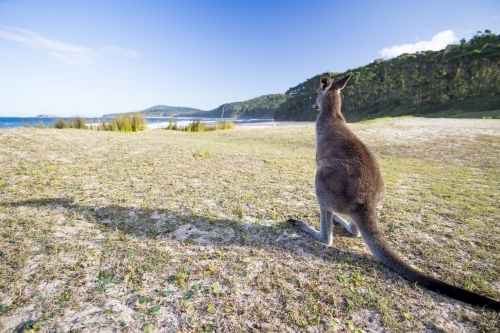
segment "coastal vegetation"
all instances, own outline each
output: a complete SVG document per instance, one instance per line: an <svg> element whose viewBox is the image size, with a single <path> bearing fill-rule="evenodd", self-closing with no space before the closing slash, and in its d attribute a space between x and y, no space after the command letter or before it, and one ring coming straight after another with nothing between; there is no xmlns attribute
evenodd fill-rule
<svg viewBox="0 0 500 333"><path fill-rule="evenodd" d="M217 118L221 117L228 118L243 118L266 119L273 119L275 110L290 97L285 94L270 94L251 99L243 102L226 103L211 111L208 110L207 117L213 117Z"/></svg>
<svg viewBox="0 0 500 333"><path fill-rule="evenodd" d="M335 72L331 73L333 78L338 79L352 72L350 83L343 91L343 111L347 121L356 121L386 116L396 116L409 115L433 117L478 117L487 116L496 117L500 116L500 37L489 30L480 31L469 41L462 39L459 44L451 44L441 51L424 51L411 54L403 54L393 59L379 59L367 65L339 73ZM301 120L310 121L315 119L317 114L311 107L313 95L318 85L320 73L298 85L289 89L286 93L289 97L276 111L273 117L277 120Z"/></svg>
<svg viewBox="0 0 500 333"><path fill-rule="evenodd" d="M95 126L95 127L91 125L90 128L107 131L137 132L147 130L147 122L146 118L142 115L138 113L134 113L130 115L119 115L107 123L105 120L101 120L100 124Z"/></svg>
<svg viewBox="0 0 500 333"><path fill-rule="evenodd" d="M190 132L202 132L219 130L232 129L234 128L234 122L230 121L219 122L211 123L204 123L201 119L197 119L184 126L180 125L176 122L169 118L168 126L164 129L169 130L176 130Z"/></svg>
<svg viewBox="0 0 500 333"><path fill-rule="evenodd" d="M213 131L197 135L185 135L177 131L143 131L131 136L120 132L21 128L0 131L0 332L25 330L102 332L106 331L233 332L248 331L295 332L425 332L498 332L498 313L460 303L405 281L374 259L361 239L351 237L340 225L334 225L334 244L329 248L285 223L291 215L318 226L318 206L314 193L314 125L267 127L237 127L231 131ZM499 120L392 118L349 125L376 156L382 169L386 190L379 218L381 229L395 251L411 265L432 276L496 299L500 299L500 231L498 227L500 184Z"/></svg>
<svg viewBox="0 0 500 333"><path fill-rule="evenodd" d="M84 117L78 117L66 119L57 118L53 125L47 125L41 122L35 126L27 124L23 127L51 128L62 129L84 129L102 131L127 132L137 132L147 130L147 120L143 114L139 113L131 114L118 114L114 119L96 119L89 122ZM196 119L186 125L182 125L170 118L168 124L164 129L169 130L174 130L188 132L205 132L219 130L234 129L234 121L204 122L200 119Z"/></svg>
<svg viewBox="0 0 500 333"><path fill-rule="evenodd" d="M54 127L58 129L87 129L101 131L103 131L137 132L142 131L147 129L147 120L142 114L134 113L129 115L121 114L116 116L114 119L108 120L103 119L97 120L91 123L87 123L86 119L82 117L78 117L72 118L67 121L61 118L55 120Z"/></svg>
<svg viewBox="0 0 500 333"><path fill-rule="evenodd" d="M240 102L226 103L210 111L203 111L198 109L179 107L165 106L161 105L152 107L138 112L146 117L190 117L213 118L239 118L262 119L273 119L274 111L291 96L284 94L271 94L254 98L246 101ZM107 114L102 117L117 116L114 114Z"/></svg>

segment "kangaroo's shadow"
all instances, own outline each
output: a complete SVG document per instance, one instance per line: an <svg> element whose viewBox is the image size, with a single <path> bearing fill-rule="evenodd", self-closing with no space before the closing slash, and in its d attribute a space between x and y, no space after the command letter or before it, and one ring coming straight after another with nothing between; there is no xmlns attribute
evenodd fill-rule
<svg viewBox="0 0 500 333"><path fill-rule="evenodd" d="M352 252L340 249L335 245L335 238L342 237L349 237L354 242L359 241L349 235L340 225L334 227L334 244L329 247L320 243L305 233L294 228L286 222L254 223L246 223L238 220L224 219L214 219L209 217L183 212L181 207L177 210L140 208L117 205L101 206L86 206L66 198L44 198L42 199L8 202L4 202L3 206L18 207L35 207L39 209L62 210L69 214L76 214L83 220L100 226L101 230L119 231L137 238L164 239L175 242L187 242L191 244L203 246L244 247L266 250L270 249L318 258L331 264L336 263L348 262L366 272L376 270L378 275L384 278L393 279L397 276L386 268L370 254Z"/></svg>

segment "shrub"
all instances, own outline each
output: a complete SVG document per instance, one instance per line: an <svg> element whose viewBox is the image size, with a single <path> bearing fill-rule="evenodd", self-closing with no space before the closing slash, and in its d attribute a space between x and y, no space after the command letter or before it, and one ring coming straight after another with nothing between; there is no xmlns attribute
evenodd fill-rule
<svg viewBox="0 0 500 333"><path fill-rule="evenodd" d="M147 120L141 113L135 113L131 115L119 115L110 121L106 126L106 130L111 131L134 132L142 131L147 129Z"/></svg>
<svg viewBox="0 0 500 333"><path fill-rule="evenodd" d="M103 119L101 119L98 124L97 129L98 130L102 131L106 131L110 130L108 128L109 124Z"/></svg>
<svg viewBox="0 0 500 333"><path fill-rule="evenodd" d="M68 123L62 119L57 119L55 122L54 127L60 129L68 128L85 129L89 129L103 131L112 131L135 132L142 131L147 129L147 121L145 117L139 113L137 113L130 115L119 115L107 123L106 119L96 120L91 124L87 124L85 118L78 117L70 119Z"/></svg>
<svg viewBox="0 0 500 333"><path fill-rule="evenodd" d="M196 120L192 122L186 127L185 131L190 132L201 132L205 130L205 126L201 121L201 119L196 119Z"/></svg>
<svg viewBox="0 0 500 333"><path fill-rule="evenodd" d="M68 126L69 128L78 129L87 129L86 122L87 121L83 118L81 117L78 117L70 119Z"/></svg>
<svg viewBox="0 0 500 333"><path fill-rule="evenodd" d="M68 128L68 124L66 123L64 119L58 118L60 119L56 119L55 122L54 127L57 129L63 129Z"/></svg>
<svg viewBox="0 0 500 333"><path fill-rule="evenodd" d="M131 130L134 132L142 131L147 129L147 121L145 117L141 114L137 113L133 113L130 118L131 122Z"/></svg>

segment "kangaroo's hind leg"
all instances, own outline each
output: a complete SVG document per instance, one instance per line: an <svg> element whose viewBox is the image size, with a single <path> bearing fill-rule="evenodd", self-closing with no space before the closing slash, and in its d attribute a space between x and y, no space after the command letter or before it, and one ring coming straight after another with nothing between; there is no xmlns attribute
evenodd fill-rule
<svg viewBox="0 0 500 333"><path fill-rule="evenodd" d="M305 222L292 219L289 219L288 222L313 236L318 240L328 245L331 245L333 241L332 228L333 228L332 223L332 219L333 213L327 210L321 209L320 214L320 230L318 231L313 228L306 223Z"/></svg>
<svg viewBox="0 0 500 333"><path fill-rule="evenodd" d="M350 223L339 216L335 214L333 214L333 221L334 221L340 224L352 235L356 237L360 237L362 235L361 234L352 218L351 217Z"/></svg>

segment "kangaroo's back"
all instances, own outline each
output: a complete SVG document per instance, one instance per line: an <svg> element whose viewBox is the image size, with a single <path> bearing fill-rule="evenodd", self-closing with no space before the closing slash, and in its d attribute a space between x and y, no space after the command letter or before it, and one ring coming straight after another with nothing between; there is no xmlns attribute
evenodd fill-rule
<svg viewBox="0 0 500 333"><path fill-rule="evenodd" d="M325 92L321 86L317 94L316 105L320 106L320 112L317 118L316 127L317 149L316 147L317 180L329 185L329 192L336 196L336 201L343 201L342 207L337 207L336 211L348 214L360 208L359 205L371 206L376 205L382 197L383 191L383 182L378 164L374 156L355 134L349 129L341 112L341 101L340 90L350 76L347 76L343 84L334 84Z"/></svg>

